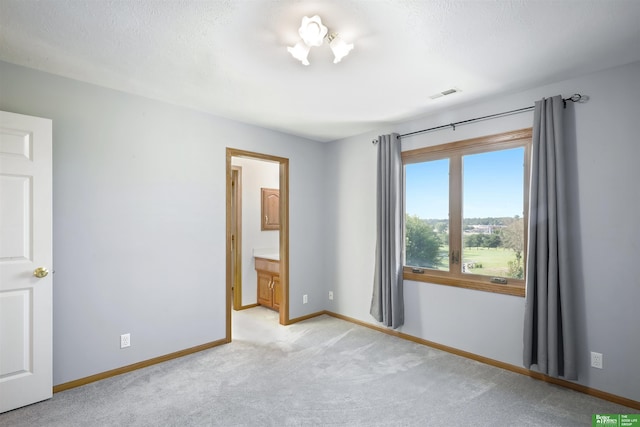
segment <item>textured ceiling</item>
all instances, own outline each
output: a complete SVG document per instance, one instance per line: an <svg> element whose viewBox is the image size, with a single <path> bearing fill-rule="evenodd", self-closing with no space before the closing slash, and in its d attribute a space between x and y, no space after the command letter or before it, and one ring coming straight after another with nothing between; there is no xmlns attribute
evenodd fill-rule
<svg viewBox="0 0 640 427"><path fill-rule="evenodd" d="M378 126L424 115L455 105L482 100L495 94L522 89L640 60L640 0L493 1L427 0L252 1L136 0L0 0L0 59L44 71L209 112L221 116L322 141L327 141L365 132ZM296 43L301 16L319 14L329 28L356 47L340 64L333 64L331 50L325 45L311 50L308 68L292 58L285 48ZM453 87L461 89L459 93L433 100L429 96Z"/></svg>

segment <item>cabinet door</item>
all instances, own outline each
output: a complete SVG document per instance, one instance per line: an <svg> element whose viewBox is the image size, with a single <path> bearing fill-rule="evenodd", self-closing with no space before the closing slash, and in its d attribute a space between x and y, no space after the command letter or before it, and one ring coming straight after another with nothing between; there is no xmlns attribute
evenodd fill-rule
<svg viewBox="0 0 640 427"><path fill-rule="evenodd" d="M261 209L262 218L261 223L261 230L279 230L280 226L279 221L279 189L272 189L262 188L261 191L262 200Z"/></svg>
<svg viewBox="0 0 640 427"><path fill-rule="evenodd" d="M281 301L282 288L280 283L279 276L273 276L273 308L277 310L279 310L280 305Z"/></svg>
<svg viewBox="0 0 640 427"><path fill-rule="evenodd" d="M273 297L272 299L273 292L271 288L272 276L269 274L258 272L257 278L258 292L257 298L259 304L264 306L271 307L273 306Z"/></svg>

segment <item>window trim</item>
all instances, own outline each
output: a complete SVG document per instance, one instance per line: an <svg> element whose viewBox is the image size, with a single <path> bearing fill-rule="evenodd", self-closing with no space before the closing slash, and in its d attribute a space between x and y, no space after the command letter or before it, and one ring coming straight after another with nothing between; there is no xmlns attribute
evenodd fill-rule
<svg viewBox="0 0 640 427"><path fill-rule="evenodd" d="M523 260L527 260L528 222L532 128L523 129L427 147L410 150L402 152L403 173L407 164L438 160L446 158L450 159L449 196L449 212L462 212L462 156L520 147L525 149L524 157L523 198L524 241ZM509 279L509 283L505 284L492 283L489 276L477 275L461 272L461 263L449 264L449 271L435 270L403 265L403 279L408 280L431 283L523 297L525 296L525 279ZM462 228L462 214L455 218L450 215L449 220L449 247L450 251L463 249ZM406 211L403 205L403 218L406 218Z"/></svg>

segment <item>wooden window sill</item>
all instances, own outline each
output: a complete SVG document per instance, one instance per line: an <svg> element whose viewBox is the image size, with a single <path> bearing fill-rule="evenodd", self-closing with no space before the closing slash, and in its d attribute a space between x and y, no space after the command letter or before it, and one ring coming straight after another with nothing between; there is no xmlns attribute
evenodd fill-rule
<svg viewBox="0 0 640 427"><path fill-rule="evenodd" d="M404 268L403 276L404 280L408 280L456 287L503 294L522 297L525 297L525 289L524 285L519 283L497 284L461 277L443 276L435 274L431 274L426 270L422 273L418 273L412 272L412 268Z"/></svg>

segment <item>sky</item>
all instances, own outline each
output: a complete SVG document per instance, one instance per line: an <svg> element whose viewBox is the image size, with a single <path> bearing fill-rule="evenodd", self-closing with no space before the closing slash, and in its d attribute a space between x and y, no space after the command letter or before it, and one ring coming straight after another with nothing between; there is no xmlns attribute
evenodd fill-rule
<svg viewBox="0 0 640 427"><path fill-rule="evenodd" d="M463 214L464 218L505 217L523 216L523 174L524 148L516 148L506 150L463 156ZM406 213L410 215L416 215L424 219L448 219L448 177L449 159L445 159L421 163L405 165Z"/></svg>

